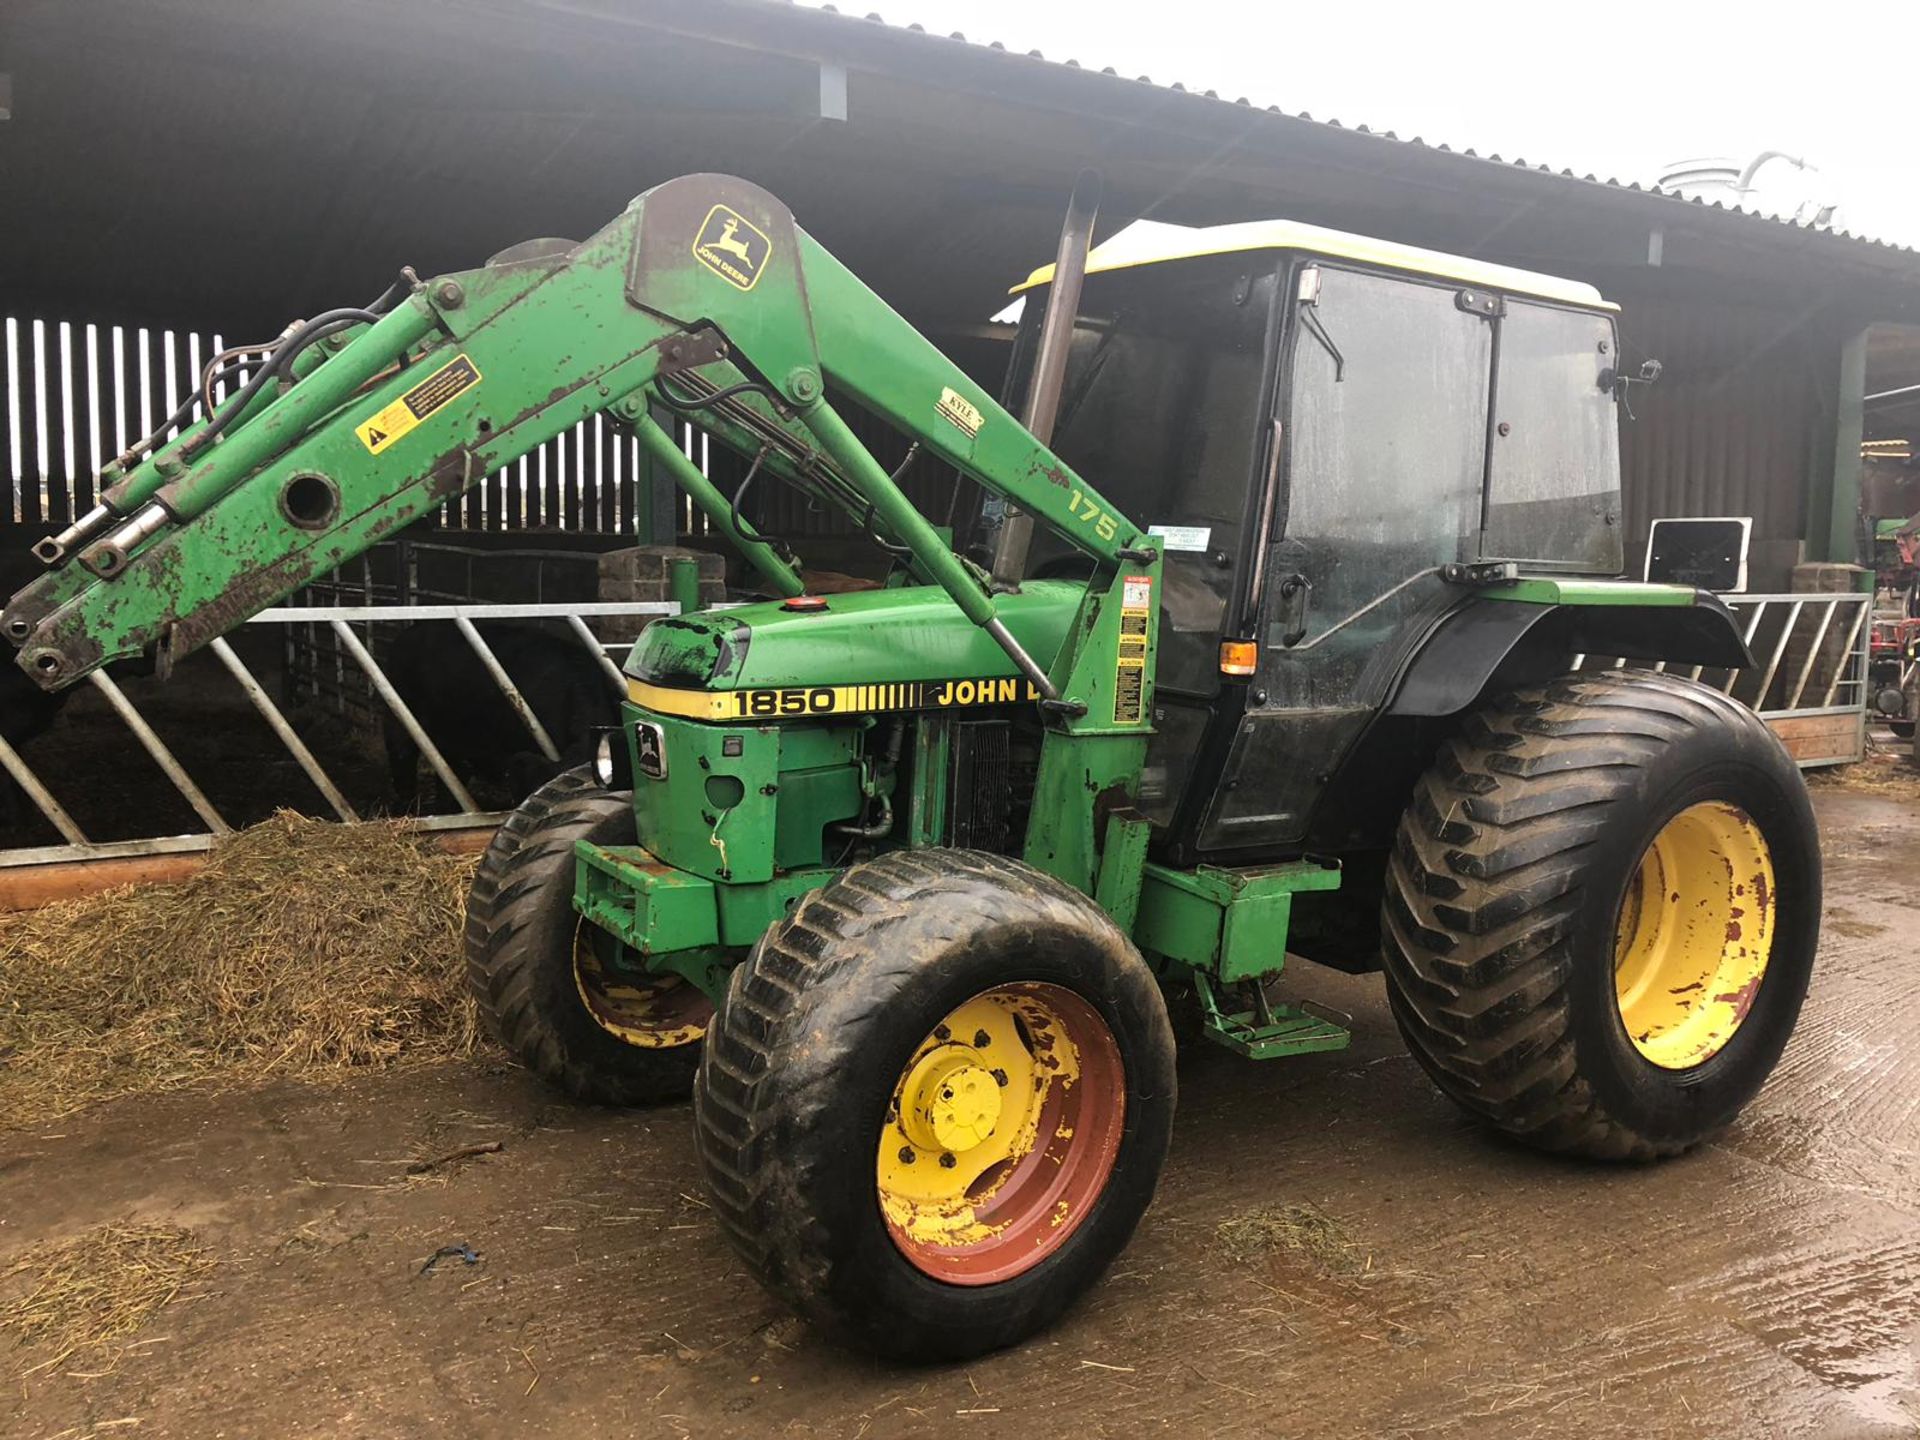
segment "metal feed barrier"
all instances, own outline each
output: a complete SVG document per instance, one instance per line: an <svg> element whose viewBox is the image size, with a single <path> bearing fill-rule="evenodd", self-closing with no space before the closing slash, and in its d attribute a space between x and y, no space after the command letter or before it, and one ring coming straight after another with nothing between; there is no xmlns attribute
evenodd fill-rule
<svg viewBox="0 0 1920 1440"><path fill-rule="evenodd" d="M249 625L327 627L396 721L404 728L459 809L454 813L410 817L411 823L425 830L496 824L506 813L482 810L383 670L356 628L382 623L451 621L519 718L536 748L550 761L560 758L555 743L475 624L506 619L562 621L573 638L596 659L615 695L626 697L626 681L608 651L623 650L632 642L604 642L591 631L586 620L611 617L654 617L677 613L676 604L655 602L590 602L569 604L314 606L267 609L251 619ZM0 736L0 765L62 837L64 844L0 850L0 868L77 861L152 856L204 850L232 828L115 680L103 670L88 678L206 828L203 832L106 842L93 842L12 744ZM356 821L362 817L228 641L217 638L210 647L283 747L341 821Z"/></svg>
<svg viewBox="0 0 1920 1440"><path fill-rule="evenodd" d="M1872 597L1864 594L1776 594L1724 596L1741 618L1743 634L1756 657L1755 668L1732 670L1650 664L1711 685L1758 711L1803 767L1847 763L1864 755L1867 694L1867 645ZM483 810L389 680L357 627L425 621L451 621L516 713L536 748L551 761L559 758L555 743L480 633L476 621L557 620L595 658L616 695L625 696L625 681L609 654L628 642L602 642L585 622L602 617L653 617L678 611L672 603L590 602L528 605L456 604L286 607L263 611L249 625L309 626L330 632L381 703L410 736L458 809L451 813L411 817L424 830L496 824L505 812ZM0 764L66 843L0 850L0 868L69 861L151 856L203 850L232 828L122 689L105 671L89 679L206 828L203 832L107 842L93 842L13 746L0 737ZM357 821L359 813L234 649L222 638L210 647L280 743L340 820ZM1634 663L1620 657L1576 656L1575 669L1617 668Z"/></svg>
<svg viewBox="0 0 1920 1440"><path fill-rule="evenodd" d="M1868 647L1873 596L1865 593L1788 593L1720 596L1742 620L1742 633L1756 659L1755 668L1734 670L1630 661L1620 657L1577 656L1575 669L1607 669L1634 665L1660 672L1672 671L1713 686L1751 708L1769 724L1802 768L1856 762L1865 754Z"/></svg>

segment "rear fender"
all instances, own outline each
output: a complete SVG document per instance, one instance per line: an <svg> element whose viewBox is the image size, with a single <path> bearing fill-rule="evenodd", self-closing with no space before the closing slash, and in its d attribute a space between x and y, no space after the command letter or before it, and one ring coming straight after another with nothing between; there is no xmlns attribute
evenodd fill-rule
<svg viewBox="0 0 1920 1440"><path fill-rule="evenodd" d="M1439 619L1406 661L1386 703L1336 766L1316 804L1305 839L1307 852L1340 855L1346 877L1338 896L1296 896L1291 944L1309 958L1344 970L1377 968L1381 863L1416 783L1461 719L1491 693L1565 672L1575 655L1599 657L1602 665L1625 657L1716 669L1754 663L1732 611L1714 595L1698 592L1690 606L1540 605L1473 597Z"/></svg>
<svg viewBox="0 0 1920 1440"><path fill-rule="evenodd" d="M1693 605L1669 606L1527 604L1474 596L1438 619L1405 662L1386 702L1335 766L1315 806L1305 841L1311 850L1345 854L1387 846L1414 784L1460 719L1490 693L1566 672L1575 654L1601 658L1602 666L1625 657L1716 669L1754 663L1731 610L1715 596L1697 591Z"/></svg>
<svg viewBox="0 0 1920 1440"><path fill-rule="evenodd" d="M1534 655L1560 669L1572 655L1649 660L1718 669L1748 667L1754 662L1732 610L1716 595L1697 590L1689 606L1540 605L1476 598L1444 615L1416 649L1404 669L1385 712L1389 715L1431 717L1455 715L1475 702L1511 658Z"/></svg>

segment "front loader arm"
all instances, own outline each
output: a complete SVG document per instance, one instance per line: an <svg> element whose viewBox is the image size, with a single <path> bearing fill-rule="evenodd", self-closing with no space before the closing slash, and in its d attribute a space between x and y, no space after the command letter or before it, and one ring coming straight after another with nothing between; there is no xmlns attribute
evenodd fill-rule
<svg viewBox="0 0 1920 1440"><path fill-rule="evenodd" d="M1108 565L1152 563L1134 526L797 226L781 203L757 187L724 176L689 176L650 190L588 242L429 281L210 443L186 435L107 491L90 533L75 536L63 563L15 597L0 620L29 674L52 689L157 643L165 661L187 654L461 493L487 475L602 410L629 424L780 593L799 589L792 567L770 547L736 530L721 498L648 417L659 397L712 416L712 431L911 551L914 571L942 586L975 623L986 627L1048 696L1056 685L1000 626L984 578L956 556L854 435L828 397L845 394L989 490L1012 500Z"/></svg>

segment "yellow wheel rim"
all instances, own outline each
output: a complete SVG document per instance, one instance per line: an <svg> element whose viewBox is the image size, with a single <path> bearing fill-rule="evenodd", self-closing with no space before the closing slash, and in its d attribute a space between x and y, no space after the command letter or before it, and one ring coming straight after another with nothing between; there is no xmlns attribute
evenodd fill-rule
<svg viewBox="0 0 1920 1440"><path fill-rule="evenodd" d="M618 943L582 919L575 929L572 962L575 984L585 1009L601 1028L626 1043L646 1049L672 1048L697 1043L704 1035L713 1013L710 1000L695 986L679 975L637 976L615 972L603 962L597 946Z"/></svg>
<svg viewBox="0 0 1920 1440"><path fill-rule="evenodd" d="M1775 915L1774 876L1768 845L1751 818L1737 806L1707 801L1683 810L1664 826L1645 850L1624 895L1616 925L1615 983L1618 1006L1628 1035L1644 1059L1664 1069L1683 1070L1702 1064L1721 1051L1743 1023L1761 986L1771 952Z"/></svg>
<svg viewBox="0 0 1920 1440"><path fill-rule="evenodd" d="M1058 985L1023 982L994 987L955 1008L916 1048L901 1070L882 1128L876 1164L878 1199L889 1232L907 1260L929 1275L954 1284L981 1285L1008 1279L1038 1263L1065 1241L1093 1206L1113 1168L1123 1127L1125 1086L1118 1044L1097 1009Z"/></svg>

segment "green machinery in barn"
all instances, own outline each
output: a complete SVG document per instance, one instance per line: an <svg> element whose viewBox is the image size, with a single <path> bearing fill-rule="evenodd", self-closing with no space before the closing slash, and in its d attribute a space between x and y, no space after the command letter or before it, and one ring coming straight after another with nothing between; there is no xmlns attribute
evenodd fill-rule
<svg viewBox="0 0 1920 1440"><path fill-rule="evenodd" d="M1804 786L1770 733L1717 691L1622 659L1734 668L1750 658L1723 605L1693 590L1622 582L1616 407L1626 384L1611 307L1586 285L1286 223L1133 229L1089 253L1091 205L1075 196L1055 266L1034 274L1003 409L750 183L702 174L653 188L587 242L530 242L471 272L399 283L370 308L326 312L232 372L241 388L178 436L121 457L94 512L39 548L49 568L0 617L26 671L49 688L150 648L166 666L591 415L612 415L668 470L773 598L655 621L631 652L625 720L598 767L560 775L505 821L478 871L466 922L474 994L489 1024L529 1067L580 1097L623 1103L694 1096L698 1148L716 1215L756 1276L851 1343L902 1356L963 1356L1031 1334L1091 1284L1127 1240L1155 1190L1175 1105L1171 1004L1194 1006L1199 1034L1257 1059L1343 1047L1343 1021L1276 988L1289 950L1344 969L1381 968L1406 1043L1445 1093L1490 1124L1548 1149L1622 1159L1675 1154L1731 1120L1771 1072L1797 1016L1817 944L1819 856ZM809 596L793 556L689 461L655 418L664 405L841 516L887 557L883 587ZM975 500L972 546L924 516L856 434L889 425Z"/></svg>

